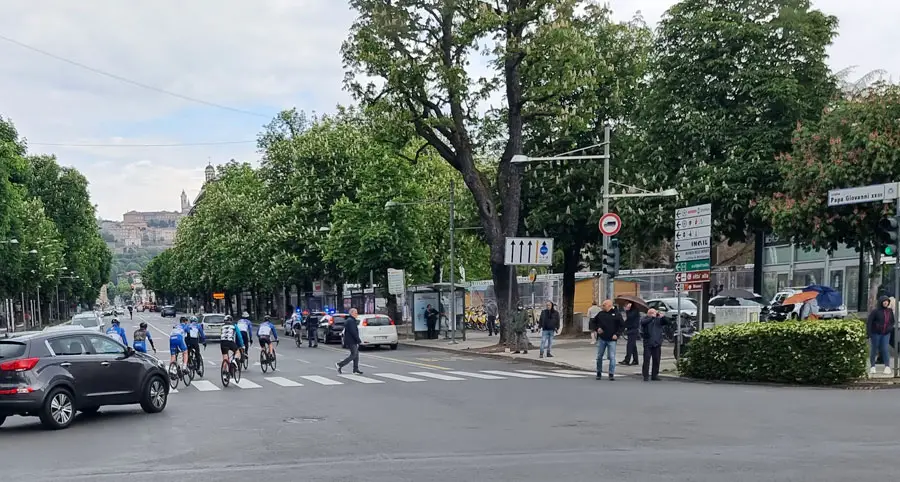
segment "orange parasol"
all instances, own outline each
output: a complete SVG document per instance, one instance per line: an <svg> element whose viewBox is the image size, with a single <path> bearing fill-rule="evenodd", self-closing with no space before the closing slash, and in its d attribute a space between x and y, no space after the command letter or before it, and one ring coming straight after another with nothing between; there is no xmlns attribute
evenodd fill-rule
<svg viewBox="0 0 900 482"><path fill-rule="evenodd" d="M798 304L804 303L817 297L819 293L815 291L806 291L791 296L785 299L782 303L783 305Z"/></svg>

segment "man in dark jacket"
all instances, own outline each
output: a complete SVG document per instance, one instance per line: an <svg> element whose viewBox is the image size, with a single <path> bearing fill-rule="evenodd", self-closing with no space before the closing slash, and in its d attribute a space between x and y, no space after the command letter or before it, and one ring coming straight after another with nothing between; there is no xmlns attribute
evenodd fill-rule
<svg viewBox="0 0 900 482"><path fill-rule="evenodd" d="M627 303L625 307L625 330L627 341L625 359L619 363L626 365L638 365L637 342L639 337L641 317L638 308L632 303Z"/></svg>
<svg viewBox="0 0 900 482"><path fill-rule="evenodd" d="M880 296L878 300L878 306L869 313L866 324L867 334L870 340L870 374L876 374L876 355L880 353L881 359L885 365L883 374L888 375L893 373L890 367L890 352L889 348L890 338L896 322L893 310L890 309L890 299L886 296Z"/></svg>
<svg viewBox="0 0 900 482"><path fill-rule="evenodd" d="M425 310L424 315L426 321L427 329L427 339L436 339L438 336L436 328L438 319L440 314L431 304L428 304Z"/></svg>
<svg viewBox="0 0 900 482"><path fill-rule="evenodd" d="M672 323L655 309L649 309L647 316L640 320L641 333L644 347L643 352L643 358L642 373L644 381L653 380L659 380L658 376L661 356L661 347L663 339L663 326Z"/></svg>
<svg viewBox="0 0 900 482"><path fill-rule="evenodd" d="M351 308L349 314L345 321L343 336L343 344L350 352L347 358L335 364L338 373L342 373L342 368L352 361L354 374L363 375L359 368L359 346L361 342L358 329L358 319L357 321L358 311L356 308Z"/></svg>
<svg viewBox="0 0 900 482"><path fill-rule="evenodd" d="M597 333L596 378L598 380L602 379L603 354L607 355L609 362L609 379L614 381L615 366L616 362L615 358L616 342L622 334L624 330L624 320L614 307L612 300L605 300L601 306L601 311L590 321L590 330Z"/></svg>
<svg viewBox="0 0 900 482"><path fill-rule="evenodd" d="M551 353L551 348L554 336L560 328L560 315L552 301L547 301L545 309L541 312L539 320L539 325L542 331L540 346L539 357L543 359L545 350L548 358L553 356Z"/></svg>

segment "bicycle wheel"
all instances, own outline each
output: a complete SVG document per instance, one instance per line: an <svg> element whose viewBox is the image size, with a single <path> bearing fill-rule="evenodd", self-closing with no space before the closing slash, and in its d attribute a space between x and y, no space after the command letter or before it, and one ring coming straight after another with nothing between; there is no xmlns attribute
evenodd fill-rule
<svg viewBox="0 0 900 482"><path fill-rule="evenodd" d="M268 371L267 359L265 351L261 351L260 354L260 365L264 374Z"/></svg>
<svg viewBox="0 0 900 482"><path fill-rule="evenodd" d="M186 387L190 386L194 376L194 371L192 367L188 366L183 369L180 369L181 373L181 377L183 382Z"/></svg>
<svg viewBox="0 0 900 482"><path fill-rule="evenodd" d="M221 366L221 371L220 375L223 386L227 388L230 382L230 378L231 364L224 360Z"/></svg>
<svg viewBox="0 0 900 482"><path fill-rule="evenodd" d="M201 378L203 378L205 372L204 361L199 355L195 360L195 371L197 375Z"/></svg>
<svg viewBox="0 0 900 482"><path fill-rule="evenodd" d="M296 346L299 348L301 348L303 343L302 338L302 337L299 332L298 332L295 337Z"/></svg>
<svg viewBox="0 0 900 482"><path fill-rule="evenodd" d="M277 366L277 353L273 353L270 360L270 365L273 372L276 370Z"/></svg>
<svg viewBox="0 0 900 482"><path fill-rule="evenodd" d="M233 379L236 383L240 383L242 374L242 370L240 362L236 364L236 369L232 374Z"/></svg>
<svg viewBox="0 0 900 482"><path fill-rule="evenodd" d="M171 389L177 389L179 378L178 368L176 364L170 363L169 368L168 366L169 381Z"/></svg>
<svg viewBox="0 0 900 482"><path fill-rule="evenodd" d="M245 349L242 357L241 358L244 370L249 369L249 350Z"/></svg>

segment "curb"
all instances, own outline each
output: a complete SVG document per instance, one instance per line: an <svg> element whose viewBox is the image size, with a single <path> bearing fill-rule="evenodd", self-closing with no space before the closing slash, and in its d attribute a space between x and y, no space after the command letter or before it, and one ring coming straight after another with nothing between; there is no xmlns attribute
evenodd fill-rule
<svg viewBox="0 0 900 482"><path fill-rule="evenodd" d="M400 341L401 345L412 347L430 349L443 352L471 355L487 358L517 362L521 362L530 363L534 365L545 366L589 372L593 370L587 370L582 367L566 363L541 359L520 358L494 353L483 353L472 351L468 349L457 349L440 346L428 346Z"/></svg>

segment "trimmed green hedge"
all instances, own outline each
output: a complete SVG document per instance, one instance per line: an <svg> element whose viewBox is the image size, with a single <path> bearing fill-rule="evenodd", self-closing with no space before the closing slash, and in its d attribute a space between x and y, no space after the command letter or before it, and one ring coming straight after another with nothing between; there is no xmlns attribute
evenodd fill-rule
<svg viewBox="0 0 900 482"><path fill-rule="evenodd" d="M690 342L689 348L678 364L679 374L696 379L819 385L841 384L866 375L868 350L864 323L857 319L828 321L801 321L739 324L722 326L697 333Z"/></svg>

